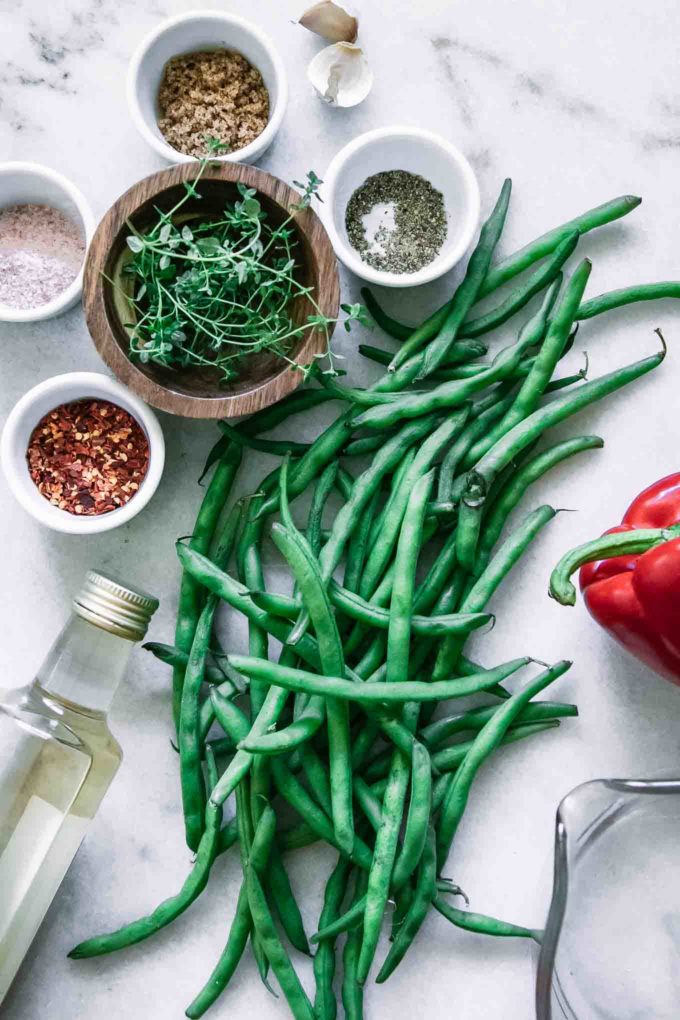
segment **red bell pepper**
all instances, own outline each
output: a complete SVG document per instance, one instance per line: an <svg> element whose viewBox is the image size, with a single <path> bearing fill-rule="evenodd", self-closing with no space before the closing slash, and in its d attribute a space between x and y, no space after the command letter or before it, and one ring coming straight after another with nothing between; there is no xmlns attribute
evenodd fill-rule
<svg viewBox="0 0 680 1020"><path fill-rule="evenodd" d="M632 654L673 683L680 685L680 526L680 472L664 478L645 489L630 505L620 525L609 530L601 539L588 543L564 557L551 577L551 594L565 604L573 603L575 595L568 575L580 565L580 584L587 608L596 621Z"/></svg>

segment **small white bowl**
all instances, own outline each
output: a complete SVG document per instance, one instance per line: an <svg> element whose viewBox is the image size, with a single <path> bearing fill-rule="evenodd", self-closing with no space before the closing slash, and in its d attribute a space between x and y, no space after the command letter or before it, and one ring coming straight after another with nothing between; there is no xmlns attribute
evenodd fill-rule
<svg viewBox="0 0 680 1020"><path fill-rule="evenodd" d="M239 17L216 11L195 11L168 18L145 38L131 59L127 77L127 97L135 126L150 146L164 159L173 163L190 161L196 158L180 152L167 143L158 126L158 94L164 66L170 58L186 52L224 48L239 51L261 74L269 94L270 106L269 121L263 132L249 145L216 158L229 161L251 163L261 156L270 145L281 126L288 99L288 86L284 63L269 38L254 25Z"/></svg>
<svg viewBox="0 0 680 1020"><path fill-rule="evenodd" d="M321 212L337 256L355 274L368 282L387 287L411 287L432 281L451 269L464 255L471 243L478 224L480 209L480 195L476 176L468 161L455 146L432 132L412 127L388 127L367 132L346 145L333 159L324 176ZM447 237L440 252L433 261L416 272L401 274L379 270L364 262L349 240L345 223L346 207L353 193L372 175L388 170L402 170L423 176L443 195L448 223Z"/></svg>
<svg viewBox="0 0 680 1020"><path fill-rule="evenodd" d="M118 382L100 373L74 372L53 377L35 386L20 399L9 414L0 439L0 460L9 488L22 507L40 523L56 531L70 534L89 535L110 530L128 522L146 506L156 490L163 472L165 455L164 437L159 423L152 410ZM138 491L124 506L98 516L77 516L51 505L40 492L30 476L26 453L32 431L45 414L62 404L89 398L105 400L124 408L136 419L146 434L149 445L149 460L148 469Z"/></svg>
<svg viewBox="0 0 680 1020"><path fill-rule="evenodd" d="M86 250L94 232L95 222L91 208L79 189L63 176L50 168L30 162L0 162L0 207L25 204L48 205L64 213L81 229ZM33 308L23 309L11 307L0 302L0 321L13 322L32 322L46 320L62 313L77 303L81 296L83 280L84 252L82 268L71 284L61 293L51 301Z"/></svg>

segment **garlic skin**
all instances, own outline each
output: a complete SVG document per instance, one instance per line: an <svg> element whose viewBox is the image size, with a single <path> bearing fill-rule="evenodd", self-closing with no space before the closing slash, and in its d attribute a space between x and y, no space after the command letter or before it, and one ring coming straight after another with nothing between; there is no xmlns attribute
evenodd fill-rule
<svg viewBox="0 0 680 1020"><path fill-rule="evenodd" d="M363 51L360 47L346 42L339 42L324 49L315 56L309 65L307 74L309 79L320 98L331 106L346 108L356 106L366 98L373 86L373 76Z"/></svg>
<svg viewBox="0 0 680 1020"><path fill-rule="evenodd" d="M298 23L308 30L334 43L340 42L355 43L358 33L358 20L350 14L342 7L331 0L321 0L309 8L300 18Z"/></svg>

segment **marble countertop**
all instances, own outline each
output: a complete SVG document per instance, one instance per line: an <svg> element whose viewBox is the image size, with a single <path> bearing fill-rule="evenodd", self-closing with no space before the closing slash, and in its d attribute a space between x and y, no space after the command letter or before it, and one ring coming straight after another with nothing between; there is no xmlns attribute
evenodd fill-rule
<svg viewBox="0 0 680 1020"><path fill-rule="evenodd" d="M291 22L304 5L288 0L237 0L227 5L203 0L203 6L234 10L255 20L276 39L288 67L292 99L280 136L261 164L286 180L323 171L337 149L363 130L391 123L418 124L442 133L465 150L479 177L485 211L506 175L515 182L504 246L507 251L578 212L620 193L640 193L644 205L626 220L585 239L578 250L594 259L590 294L632 282L678 277L677 217L680 131L674 3L596 2L589 0L516 0L512 5L490 0L395 0L389 5L363 0L361 36L375 72L375 87L366 103L351 111L328 110L311 94L303 70L319 43ZM563 610L546 598L548 570L564 550L616 522L636 491L677 467L678 312L668 302L618 313L582 326L573 358L588 350L592 376L655 350L654 326L664 328L671 352L663 369L566 426L562 434L601 433L606 448L564 466L535 488L526 507L546 501L577 511L558 515L493 602L499 624L486 640L488 660L529 652L540 659L575 658L575 668L554 689L555 696L577 700L582 715L555 732L505 751L480 774L449 870L470 896L473 909L541 927L550 895L553 819L558 800L579 782L604 775L646 776L676 763L680 695L620 652L589 620L583 608ZM78 939L141 914L179 887L190 861L183 845L175 755L171 749L167 671L138 649L110 719L126 759L1 1011L5 1020L90 1020L97 1015L165 1020L179 1019L222 947L240 875L235 855L219 862L211 892L177 923L152 941L113 958L75 963L65 954ZM130 123L124 92L126 63L139 40L164 17L193 7L187 0L0 0L4 60L0 69L0 150L6 159L38 160L67 174L84 190L99 217L125 188L161 165ZM215 436L215 425L160 416L169 451L165 476L151 506L128 526L87 541L44 531L16 505L0 480L0 510L3 526L1 677L6 685L28 682L67 614L69 600L89 566L100 565L143 585L162 599L150 636L167 641L172 633L178 578L172 541L190 529L199 497L196 472ZM441 918L431 917L408 959L386 986L366 991L368 1017L454 1016L459 1020L530 1020L533 1015L533 950L518 940L494 941L451 929ZM55 321L33 325L0 325L0 417L32 384L62 371L102 369L78 307ZM213 1017L284 1018L287 1008L261 988L252 961L246 959ZM292 881L305 887L309 930L315 927L327 854L316 848L291 859ZM457 278L457 274L415 293L386 294L390 308L414 319L439 303ZM370 377L351 355L358 337L337 337L355 380ZM245 484L253 485L264 470L264 457L248 461ZM344 296L357 300L359 282L343 274Z"/></svg>

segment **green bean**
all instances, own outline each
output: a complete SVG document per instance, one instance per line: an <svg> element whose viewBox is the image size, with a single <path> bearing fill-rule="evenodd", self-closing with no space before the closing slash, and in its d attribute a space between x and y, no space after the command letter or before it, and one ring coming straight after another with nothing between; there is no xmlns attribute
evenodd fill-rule
<svg viewBox="0 0 680 1020"><path fill-rule="evenodd" d="M531 722L523 720L512 724L500 742L504 745L513 743L549 729L558 727L559 721L555 716L560 717L577 714L571 711L572 705L569 710L563 712L559 709L545 712L536 712L535 721ZM472 746L473 740L443 748L433 753L432 758L432 765L443 774L453 772L465 758ZM493 706L498 710L499 706ZM503 705L508 702L504 700Z"/></svg>
<svg viewBox="0 0 680 1020"><path fill-rule="evenodd" d="M383 528L385 520L388 519L403 492L404 480L410 470L416 455L416 449L411 447L406 452L392 476L389 495L380 511L375 518L368 539L368 548L369 552Z"/></svg>
<svg viewBox="0 0 680 1020"><path fill-rule="evenodd" d="M238 570L242 581L248 588L264 588L264 576L260 550L264 527L264 519L258 520L258 508L260 501L274 486L279 475L275 470L260 484L261 494L254 496L248 504L245 523L237 551ZM248 618L249 653L266 657L268 653L269 644L266 630L258 626L252 618ZM251 689L251 716L256 717L262 707L266 693L265 689L256 683L255 687Z"/></svg>
<svg viewBox="0 0 680 1020"><path fill-rule="evenodd" d="M576 600L576 589L569 579L574 572L586 563L618 556L624 556L640 554L657 545L672 540L680 535L680 524L666 528L656 529L637 529L633 531L603 535L599 538L576 547L563 556L551 574L549 595L562 605L574 605Z"/></svg>
<svg viewBox="0 0 680 1020"><path fill-rule="evenodd" d="M208 802L206 813L206 825L198 847L192 869L179 892L161 903L150 915L130 923L114 932L91 938L79 944L68 954L69 958L78 959L102 955L128 947L144 940L172 922L192 904L205 889L217 851L222 813L222 809ZM215 778L214 762L208 750L208 765L211 778Z"/></svg>
<svg viewBox="0 0 680 1020"><path fill-rule="evenodd" d="M514 399L514 394L511 392L484 409L466 425L464 429L457 437L445 455L440 466L437 499L439 503L451 503L453 482L458 466L475 441L487 432L491 424L501 418Z"/></svg>
<svg viewBox="0 0 680 1020"><path fill-rule="evenodd" d="M302 986L276 930L260 880L254 867L249 864L246 880L249 904L254 924L260 935L269 961L294 1017L298 1020L315 1020L314 1010Z"/></svg>
<svg viewBox="0 0 680 1020"><path fill-rule="evenodd" d="M294 895L286 869L280 855L278 847L275 842L271 850L267 875L267 886L271 891L276 910L287 938L296 949L307 956L311 955L300 910Z"/></svg>
<svg viewBox="0 0 680 1020"><path fill-rule="evenodd" d="M575 454L589 450L602 448L605 442L598 436L584 436L565 440L535 455L518 469L501 489L493 502L485 519L483 532L480 540L476 570L484 567L510 513L517 505L529 486L558 464Z"/></svg>
<svg viewBox="0 0 680 1020"><path fill-rule="evenodd" d="M444 866L459 823L467 804L471 787L478 770L500 743L510 724L525 707L531 699L570 669L571 663L565 660L545 670L499 707L497 711L478 733L455 776L443 804L437 832L437 857L439 870Z"/></svg>
<svg viewBox="0 0 680 1020"><path fill-rule="evenodd" d="M366 555L369 536L380 496L379 489L376 489L371 499L360 513L358 521L351 536L352 540L347 550L343 582L343 590L353 594L357 592Z"/></svg>
<svg viewBox="0 0 680 1020"><path fill-rule="evenodd" d="M465 758L473 743L471 739L440 750L433 757L433 765L436 757L437 767L442 773L434 783L432 797L432 813L439 811L451 778L451 774ZM550 718L539 722L519 723L510 728L501 741L501 746L509 745L550 729L559 728L559 719ZM387 780L386 775L378 775L385 770L381 761L376 760L365 773L367 781L370 781L370 788L374 796L378 798L383 795Z"/></svg>
<svg viewBox="0 0 680 1020"><path fill-rule="evenodd" d="M189 544L192 550L202 553L207 553L219 518L240 465L241 452L231 445L219 463L202 501ZM189 654L202 607L203 591L192 576L183 571L181 582L175 632L175 645L182 653ZM182 665L174 665L173 670L173 717L178 730L184 673Z"/></svg>
<svg viewBox="0 0 680 1020"><path fill-rule="evenodd" d="M237 968L246 946L251 929L251 920L245 883L241 887L238 898L235 913L224 950L204 986L186 1010L185 1015L192 1020L199 1020L223 992Z"/></svg>
<svg viewBox="0 0 680 1020"><path fill-rule="evenodd" d="M361 291L361 298L369 312L375 321L387 334L400 341L408 340L416 327L407 326L390 317L381 307L370 288L364 287ZM430 316L425 322L429 324L428 331L432 330L428 339L436 334L444 323L448 310L448 302ZM420 327L424 327L425 323Z"/></svg>
<svg viewBox="0 0 680 1020"><path fill-rule="evenodd" d="M487 274L492 256L501 234L507 213L511 189L511 181L506 178L493 211L482 227L477 245L469 260L465 276L448 305L446 317L436 336L430 341L425 351L425 360L420 372L420 377L430 375L445 360L455 342L460 329L478 295L481 286ZM402 365L428 341L427 331L422 329L414 332L394 358L391 366L393 371Z"/></svg>
<svg viewBox="0 0 680 1020"><path fill-rule="evenodd" d="M302 670L283 666L249 656L233 655L231 659L235 668L249 676L254 676L282 688L364 703L400 704L410 701L437 701L449 698L466 696L491 687L501 682L530 661L527 657L517 659L482 673L431 682L407 681L397 685L374 682L357 683L337 677L321 676Z"/></svg>
<svg viewBox="0 0 680 1020"><path fill-rule="evenodd" d="M233 444L243 449L248 449L276 456L284 456L288 454L300 456L308 450L310 444L287 440L266 440L240 432L238 428L232 426L224 421L220 421L217 426Z"/></svg>
<svg viewBox="0 0 680 1020"><path fill-rule="evenodd" d="M504 417L487 436L480 440L469 453L466 466L472 466L510 429L535 411L559 361L563 354L593 265L589 259L584 259L574 272L556 306L543 343L531 369L518 393L514 402Z"/></svg>
<svg viewBox="0 0 680 1020"><path fill-rule="evenodd" d="M498 710L498 705L490 705L469 710L462 713L441 717L419 731L418 737L429 750L433 751L443 742L456 734L470 730L479 730ZM549 718L578 716L578 710L575 705L548 701L528 704L517 718L517 722L530 722L543 720Z"/></svg>
<svg viewBox="0 0 680 1020"><path fill-rule="evenodd" d="M253 761L253 755L246 750L238 750L212 792L210 799L211 803L218 805L223 803L250 769ZM287 697L287 692L280 687L271 687L268 691L262 706L251 727L250 734L257 735L265 733L276 721L283 710Z"/></svg>
<svg viewBox="0 0 680 1020"><path fill-rule="evenodd" d="M356 479L350 497L337 513L329 538L321 550L320 559L321 573L325 583L329 580L340 561L345 545L353 531L358 517L371 500L378 489L384 476L398 466L410 448L430 433L435 423L434 418L424 418L418 423L406 423L393 438L388 440L376 455L371 466Z"/></svg>
<svg viewBox="0 0 680 1020"><path fill-rule="evenodd" d="M411 768L411 792L402 845L395 862L392 878L392 889L397 892L406 884L419 863L425 847L431 810L432 788L432 773L430 755L422 743L416 741L413 746Z"/></svg>
<svg viewBox="0 0 680 1020"><path fill-rule="evenodd" d="M364 913L363 936L357 969L357 980L361 985L366 982L377 948L384 913L389 893L390 881L397 849L406 793L411 770L409 760L399 751L395 750L383 800L381 825L377 833L368 883Z"/></svg>
<svg viewBox="0 0 680 1020"><path fill-rule="evenodd" d="M288 496L292 499L302 493L324 468L340 451L347 441L348 423L351 412L333 422L312 444L309 449L296 463L292 471L288 489ZM275 511L279 506L280 490L269 494L267 499L257 508L256 520L262 520ZM253 587L263 587L263 585L253 585Z"/></svg>
<svg viewBox="0 0 680 1020"><path fill-rule="evenodd" d="M376 983L383 983L392 973L404 957L421 927L433 898L436 887L436 861L434 829L430 826L419 867L414 896L388 954L376 979Z"/></svg>
<svg viewBox="0 0 680 1020"><path fill-rule="evenodd" d="M330 818L332 814L332 801L329 775L317 753L310 745L306 745L301 752L301 763L311 792L322 809Z"/></svg>
<svg viewBox="0 0 680 1020"><path fill-rule="evenodd" d="M273 777L279 792L289 803L316 834L339 850L346 856L364 870L368 870L372 857L372 852L362 839L356 834L351 852L346 852L338 845L333 825L329 817L315 802L279 756L272 758L271 768Z"/></svg>
<svg viewBox="0 0 680 1020"><path fill-rule="evenodd" d="M205 557L192 551L188 547L178 543L176 547L178 556L185 569L210 591L225 601L259 627L264 629L278 640L285 644L290 633L290 623L259 609L249 596L248 589L218 567ZM308 635L303 635L296 645L296 653L313 667L318 668L320 663L317 642Z"/></svg>
<svg viewBox="0 0 680 1020"><path fill-rule="evenodd" d="M585 320L614 309L636 302L680 297L680 281L665 281L656 283L635 285L602 294L583 302L579 308L576 318L580 320Z"/></svg>
<svg viewBox="0 0 680 1020"><path fill-rule="evenodd" d="M452 415L435 429L422 444L400 490L399 500L395 504L389 518L385 520L383 528L369 554L360 586L360 595L364 598L370 598L377 588L395 545L411 489L418 479L429 471L441 451L458 433L463 426L467 416L467 409L463 408L456 414Z"/></svg>
<svg viewBox="0 0 680 1020"><path fill-rule="evenodd" d="M311 698L297 719L281 730L259 735L249 732L241 741L238 747L253 754L268 755L286 753L306 743L319 730L326 718L324 700L319 698Z"/></svg>
<svg viewBox="0 0 680 1020"><path fill-rule="evenodd" d="M363 1020L363 987L357 979L358 962L362 938L362 930L360 926L349 932L346 941L343 956L344 975L342 986L342 998L345 1014L345 1020ZM367 879L364 874L359 874L355 894L356 900L361 901L365 895Z"/></svg>
<svg viewBox="0 0 680 1020"><path fill-rule="evenodd" d="M353 791L357 801L374 831L378 831L382 821L382 806L380 802L374 795L367 783L359 776L355 774L353 780Z"/></svg>
<svg viewBox="0 0 680 1020"><path fill-rule="evenodd" d="M274 523L271 534L275 544L287 561L296 579L316 633L322 670L327 675L344 675L344 659L342 645L319 566L301 536L291 531L288 523L287 527ZM326 703L326 707L331 773L332 816L338 842L341 848L350 853L354 837L348 712L346 703L329 698ZM282 493L282 509L285 504L285 495Z"/></svg>
<svg viewBox="0 0 680 1020"><path fill-rule="evenodd" d="M186 841L191 850L196 851L204 831L206 796L202 767L202 752L199 728L200 717L199 692L203 681L206 655L211 633L216 603L215 596L210 596L203 609L199 618L190 652L182 690L178 735L178 742L180 757L180 777Z"/></svg>
<svg viewBox="0 0 680 1020"><path fill-rule="evenodd" d="M396 552L394 581L390 606L387 646L387 682L399 682L408 680L415 577L426 507L434 479L434 470L422 476L415 485L409 497L400 532Z"/></svg>
<svg viewBox="0 0 680 1020"><path fill-rule="evenodd" d="M547 232L517 251L506 257L489 270L479 291L478 298L484 297L547 255L551 254L566 237L576 229L581 235L624 216L632 211L641 203L641 199L635 196L626 195L611 200L582 214Z"/></svg>
<svg viewBox="0 0 680 1020"><path fill-rule="evenodd" d="M473 320L466 321L461 330L461 336L476 337L484 334L504 323L531 300L531 298L540 293L556 279L561 268L576 248L580 236L577 230L567 233L543 266L539 267L524 283L518 286L495 308Z"/></svg>
<svg viewBox="0 0 680 1020"><path fill-rule="evenodd" d="M314 1005L317 1020L335 1020L337 1013L337 1005L333 987L333 982L336 966L336 953L334 941L329 938L320 945L314 957L313 969L316 983L316 991ZM325 887L323 908L319 920L319 927L325 926L338 916L346 890L350 867L348 860L341 855Z"/></svg>
<svg viewBox="0 0 680 1020"><path fill-rule="evenodd" d="M548 505L543 505L527 515L506 540L479 576L461 604L461 611L475 611L475 607L483 608L502 581L519 560L528 546L547 523L554 518L556 511ZM450 635L441 644L434 667L433 675L436 680L449 675L456 662L462 646L461 639ZM457 553L461 544L457 541Z"/></svg>
<svg viewBox="0 0 680 1020"><path fill-rule="evenodd" d="M460 330L460 338L475 338L500 326L526 305L531 298L542 291L555 278L561 267L573 252L580 236L577 230L566 234L564 238L557 246L546 264L538 269L526 282L518 286L496 307L474 319L466 319ZM387 316L370 291L365 287L361 293L373 318L388 334L402 341L408 340L415 330ZM444 324L448 307L447 303L430 316L419 328L426 341L434 337ZM365 355L364 345L360 345L359 352ZM380 363L389 364L390 356Z"/></svg>
<svg viewBox="0 0 680 1020"><path fill-rule="evenodd" d="M390 403L369 407L351 419L352 428L363 428L378 429L391 426L400 421L458 407L478 392L491 384L510 378L516 370L532 338L522 333L516 342L500 351L493 360L484 370L469 377L442 383L427 392L406 393Z"/></svg>
<svg viewBox="0 0 680 1020"><path fill-rule="evenodd" d="M272 406L257 412L238 424L238 431L243 435L253 436L272 430L278 425L288 421L293 416L327 402L331 399L324 390L299 389Z"/></svg>
<svg viewBox="0 0 680 1020"><path fill-rule="evenodd" d="M652 356L585 383L573 392L566 393L534 412L507 432L482 458L477 464L474 472L476 482L482 481L487 491L495 478L518 454L549 428L557 424L603 397L612 393L656 368L662 363L666 353L665 344L661 351ZM459 523L469 516L481 517L482 504L468 505L464 496L459 511ZM468 553L473 554L476 550L470 549Z"/></svg>
<svg viewBox="0 0 680 1020"><path fill-rule="evenodd" d="M249 785L248 779L244 777L237 786L235 791L236 811L236 818L239 842L239 848L244 884L248 865L253 848L254 832L254 818L250 808ZM251 941L253 953L261 980L266 987L271 990L268 981L269 963L260 937L257 931L251 927ZM256 853L268 859L273 829L270 836L271 822L268 814L266 825L259 830Z"/></svg>
<svg viewBox="0 0 680 1020"><path fill-rule="evenodd" d="M548 296L537 313L525 324L514 344L502 350L484 370L468 378L441 384L426 393L405 393L390 402L371 407L352 418L351 423L353 427L381 428L410 417L417 417L422 414L435 412L439 409L457 406L480 390L493 383L506 379L516 371L526 350L540 341L556 287L555 283L548 292Z"/></svg>
<svg viewBox="0 0 680 1020"><path fill-rule="evenodd" d="M188 662L188 654L181 651L175 646L158 642L147 642L141 647L148 651L163 663L173 666L179 666L185 670ZM220 666L207 663L205 667L204 678L206 683L215 684L223 684L227 678Z"/></svg>
<svg viewBox="0 0 680 1020"><path fill-rule="evenodd" d="M387 438L391 438L394 433L389 431L380 435L375 434L361 437L350 441L344 448L343 453L346 456L361 456L379 449L383 444Z"/></svg>
<svg viewBox="0 0 680 1020"><path fill-rule="evenodd" d="M465 342L461 340L452 350L447 360L440 371L449 369L455 366L462 366L466 363L482 357L488 352L488 345L478 340L470 340ZM368 345L360 344L357 349L362 356L376 363L387 366L391 363L392 354L388 351ZM438 378L438 373L434 373L434 378Z"/></svg>
<svg viewBox="0 0 680 1020"><path fill-rule="evenodd" d="M433 899L433 905L438 912L457 927L473 932L502 937L517 937L530 938L540 944L542 937L542 932L534 929L529 929L496 919L489 916L455 908L442 899L442 897L438 896Z"/></svg>
<svg viewBox="0 0 680 1020"><path fill-rule="evenodd" d="M381 630L387 630L391 613L368 601L331 580L329 587L330 602L340 611L351 618ZM492 620L491 613L463 614L444 614L429 616L414 615L411 620L411 628L414 633L432 636L442 636L452 632L466 633L486 625ZM251 596L255 604L268 612L290 619L297 608L297 603L292 598L267 592L252 592Z"/></svg>

